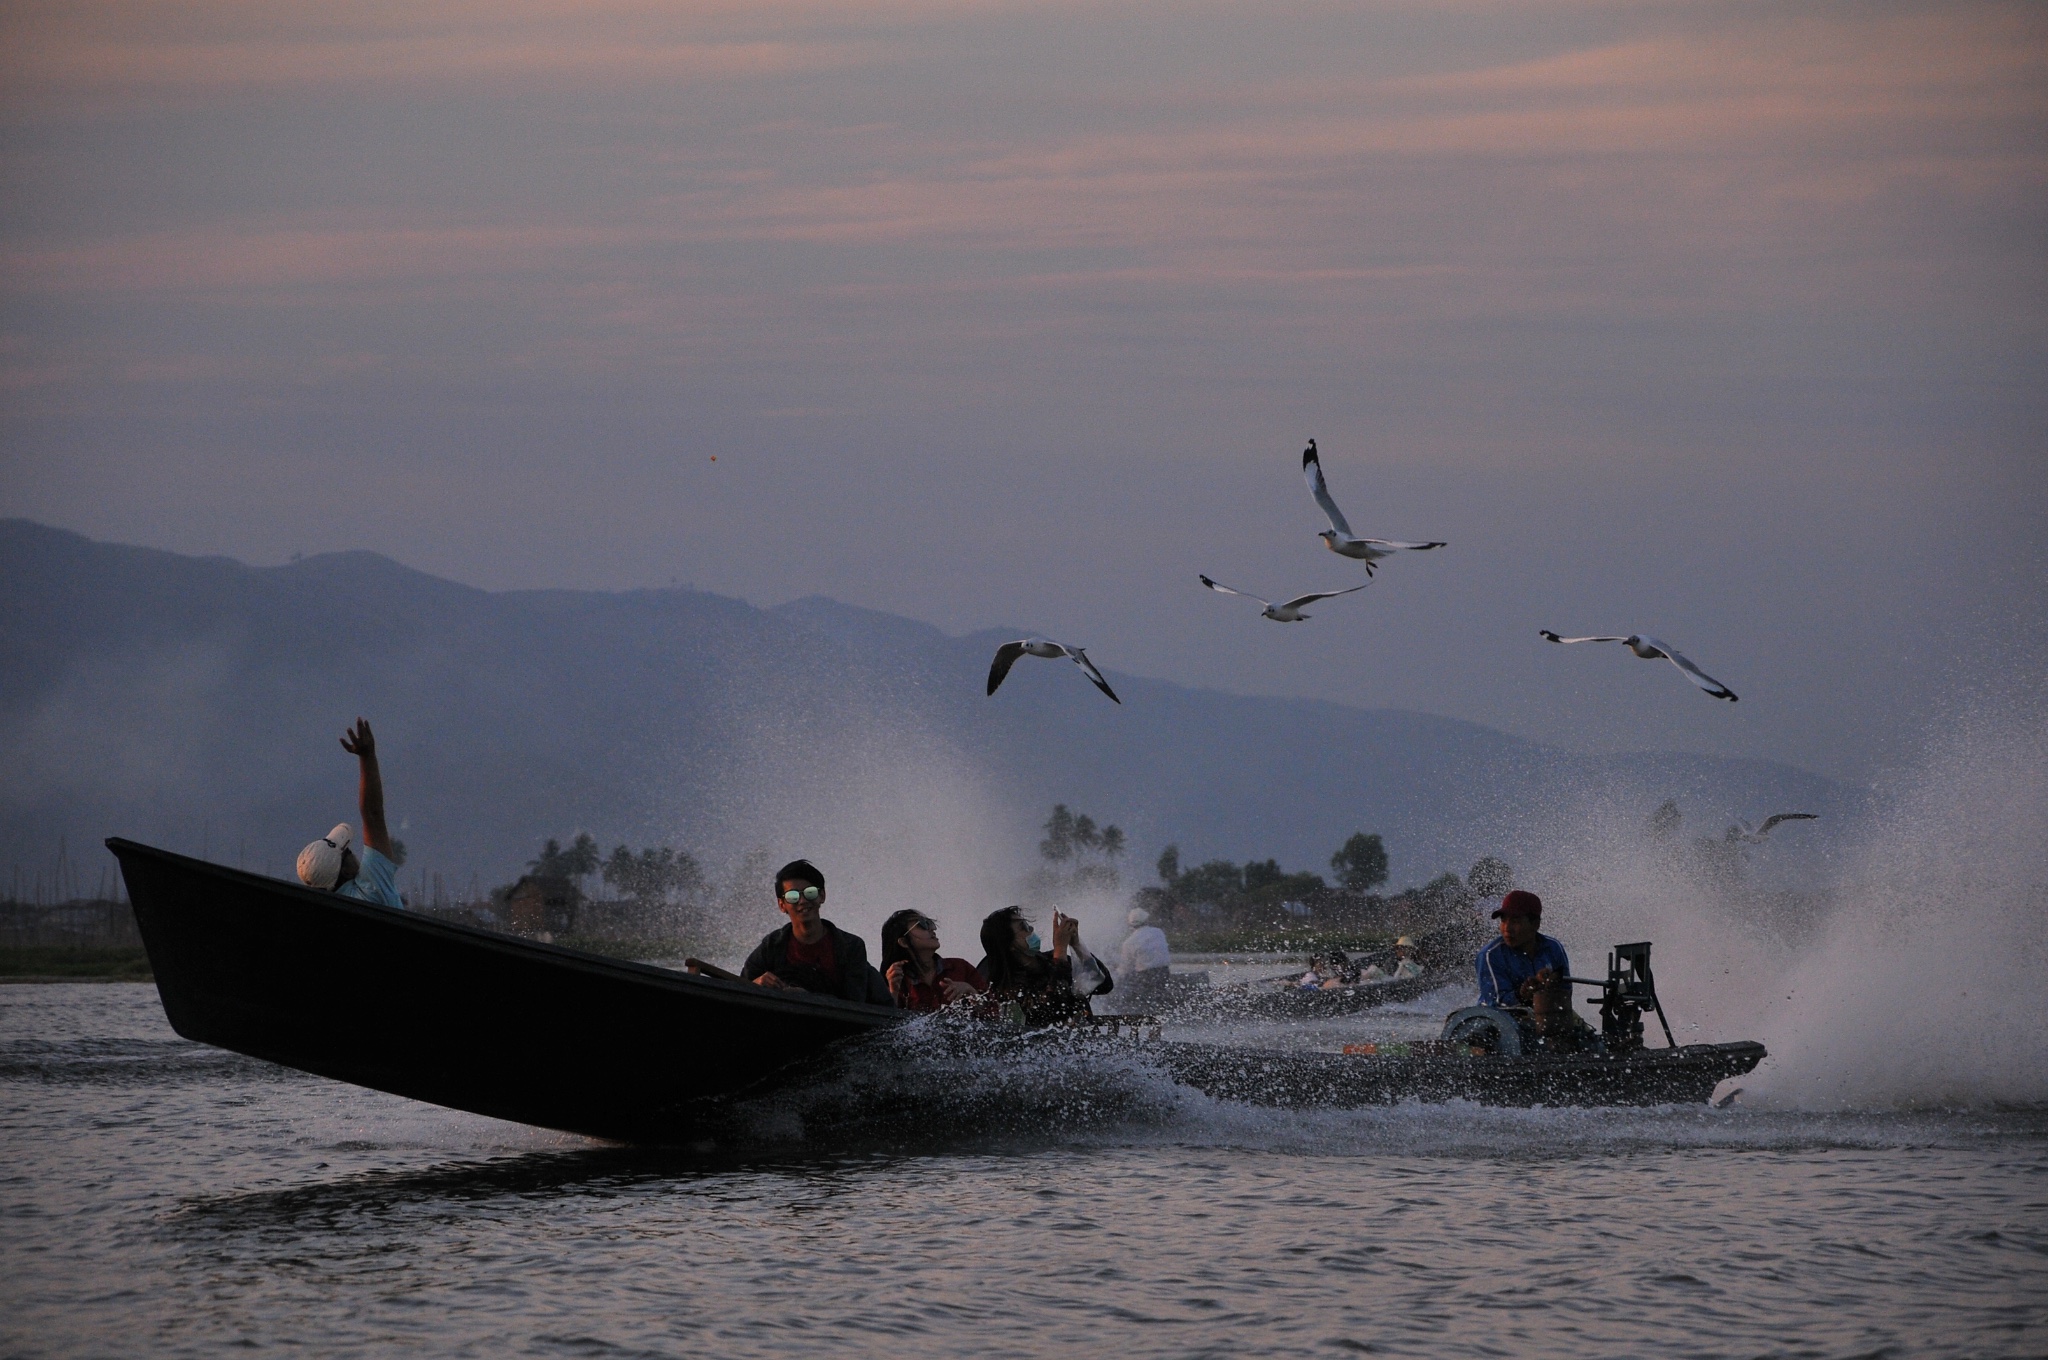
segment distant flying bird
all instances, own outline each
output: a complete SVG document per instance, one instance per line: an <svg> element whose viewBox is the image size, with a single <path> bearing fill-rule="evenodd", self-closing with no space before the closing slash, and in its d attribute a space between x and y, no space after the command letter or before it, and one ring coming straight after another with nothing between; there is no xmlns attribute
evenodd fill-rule
<svg viewBox="0 0 2048 1360"><path fill-rule="evenodd" d="M1696 685L1712 697L1736 701L1739 697L1719 682L1707 675L1685 656L1667 644L1647 635L1564 637L1548 630L1539 630L1541 636L1554 643L1569 644L1593 642L1620 642L1629 648L1637 657L1645 659L1663 658L1671 661Z"/></svg>
<svg viewBox="0 0 2048 1360"><path fill-rule="evenodd" d="M1759 826L1753 830L1747 822L1741 822L1729 827L1725 836L1728 841L1749 844L1762 844L1773 828L1784 821L1817 819L1817 814L1799 813L1783 813L1770 816Z"/></svg>
<svg viewBox="0 0 2048 1360"><path fill-rule="evenodd" d="M1370 581L1347 589L1306 594L1277 605L1256 596L1221 585L1205 575L1200 575L1198 579L1212 591L1253 599L1263 605L1262 616L1278 622L1301 621L1311 617L1301 612L1302 607L1320 600L1354 592L1366 588Z"/></svg>
<svg viewBox="0 0 2048 1360"><path fill-rule="evenodd" d="M1034 637L1002 644L997 650L988 676L987 694L993 696L1018 658L1025 655L1049 659L1067 657L1075 661L1098 688L1113 701L1121 703L1101 673L1087 657L1084 649L1067 647L1043 638Z"/></svg>
<svg viewBox="0 0 2048 1360"><path fill-rule="evenodd" d="M1304 451L1302 465L1307 484L1314 498L1334 527L1318 534L1330 550L1340 555L1364 562L1368 575L1373 574L1377 560L1400 550L1427 550L1446 545L1442 541L1412 542L1353 537L1346 519L1329 494L1320 462L1315 440L1311 439Z"/></svg>

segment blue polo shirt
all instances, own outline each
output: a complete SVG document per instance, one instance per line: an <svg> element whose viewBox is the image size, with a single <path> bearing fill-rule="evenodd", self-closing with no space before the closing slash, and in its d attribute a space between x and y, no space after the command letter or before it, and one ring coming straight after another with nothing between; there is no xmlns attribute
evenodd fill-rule
<svg viewBox="0 0 2048 1360"><path fill-rule="evenodd" d="M1479 990L1479 1003L1486 1006L1509 1007L1524 1005L1518 996L1519 985L1547 966L1560 976L1569 976L1570 968L1566 952L1558 939L1539 933L1536 938L1534 952L1527 955L1509 948L1502 939L1496 938L1480 949L1475 961Z"/></svg>
<svg viewBox="0 0 2048 1360"><path fill-rule="evenodd" d="M404 905L395 881L397 865L379 851L363 846L358 861L358 874L335 890L338 894L403 910Z"/></svg>

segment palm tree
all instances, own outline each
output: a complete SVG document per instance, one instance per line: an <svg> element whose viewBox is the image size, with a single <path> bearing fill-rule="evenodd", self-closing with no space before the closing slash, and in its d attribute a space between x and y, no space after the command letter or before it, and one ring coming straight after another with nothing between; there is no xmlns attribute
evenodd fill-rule
<svg viewBox="0 0 2048 1360"><path fill-rule="evenodd" d="M1058 863L1071 858L1074 852L1075 819L1066 804L1056 804L1044 827L1046 838L1040 842L1040 853L1045 859Z"/></svg>

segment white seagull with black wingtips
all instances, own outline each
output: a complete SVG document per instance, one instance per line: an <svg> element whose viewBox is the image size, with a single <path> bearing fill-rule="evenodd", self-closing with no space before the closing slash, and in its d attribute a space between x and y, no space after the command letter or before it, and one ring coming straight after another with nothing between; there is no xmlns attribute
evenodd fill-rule
<svg viewBox="0 0 2048 1360"><path fill-rule="evenodd" d="M1199 575L1198 579L1212 591L1252 599L1263 605L1262 616L1277 622L1302 621L1310 617L1300 611L1303 607L1314 602L1364 589L1370 582L1340 590L1306 594L1282 603L1276 604L1257 596L1221 585L1205 575Z"/></svg>
<svg viewBox="0 0 2048 1360"><path fill-rule="evenodd" d="M1329 519L1333 527L1318 534L1332 552L1364 562L1369 577L1374 571L1377 560L1401 550L1426 550L1445 546L1443 541L1413 542L1354 537L1346 519L1336 505L1327 488L1315 441L1311 438L1302 456L1303 473L1312 495Z"/></svg>
<svg viewBox="0 0 2048 1360"><path fill-rule="evenodd" d="M1645 659L1667 659L1680 669L1694 684L1712 697L1735 701L1739 698L1732 690L1706 674L1684 655L1668 645L1648 635L1563 637L1549 630L1539 630L1541 636L1554 643L1569 644L1596 642L1618 642L1624 644L1635 656Z"/></svg>
<svg viewBox="0 0 2048 1360"><path fill-rule="evenodd" d="M1044 638L1034 637L1002 644L997 650L988 676L987 693L992 697L1018 658L1026 655L1049 659L1064 657L1072 659L1101 691L1115 702L1121 703L1101 673L1089 659L1083 648L1070 648Z"/></svg>
<svg viewBox="0 0 2048 1360"><path fill-rule="evenodd" d="M1817 814L1795 812L1770 815L1759 827L1752 829L1747 822L1740 822L1729 827L1725 839L1732 841L1739 841L1746 844L1760 844L1764 842L1773 828L1784 822L1794 820L1817 820Z"/></svg>

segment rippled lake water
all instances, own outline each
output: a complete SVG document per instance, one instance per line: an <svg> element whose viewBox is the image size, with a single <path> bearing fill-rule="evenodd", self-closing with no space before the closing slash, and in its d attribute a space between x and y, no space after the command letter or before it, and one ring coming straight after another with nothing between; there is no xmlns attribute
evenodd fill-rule
<svg viewBox="0 0 2048 1360"><path fill-rule="evenodd" d="M797 1355L1182 1356L1293 1353L1626 1356L2037 1356L2048 1352L2048 1114L2038 1110L1803 1111L1745 1106L1624 1111L1508 1111L1453 1104L1307 1116L1221 1105L1171 1088L1081 1089L1039 1129L978 1126L937 1097L878 1137L849 1141L765 1117L752 1145L649 1153L498 1123L322 1081L183 1042L165 1024L150 985L0 985L0 1354L209 1356L249 1348L317 1355ZM1359 1034L1412 1032L1429 1021L1425 1007L1354 1021ZM1004 1080L1050 1087L1058 1074L1020 1072Z"/></svg>

